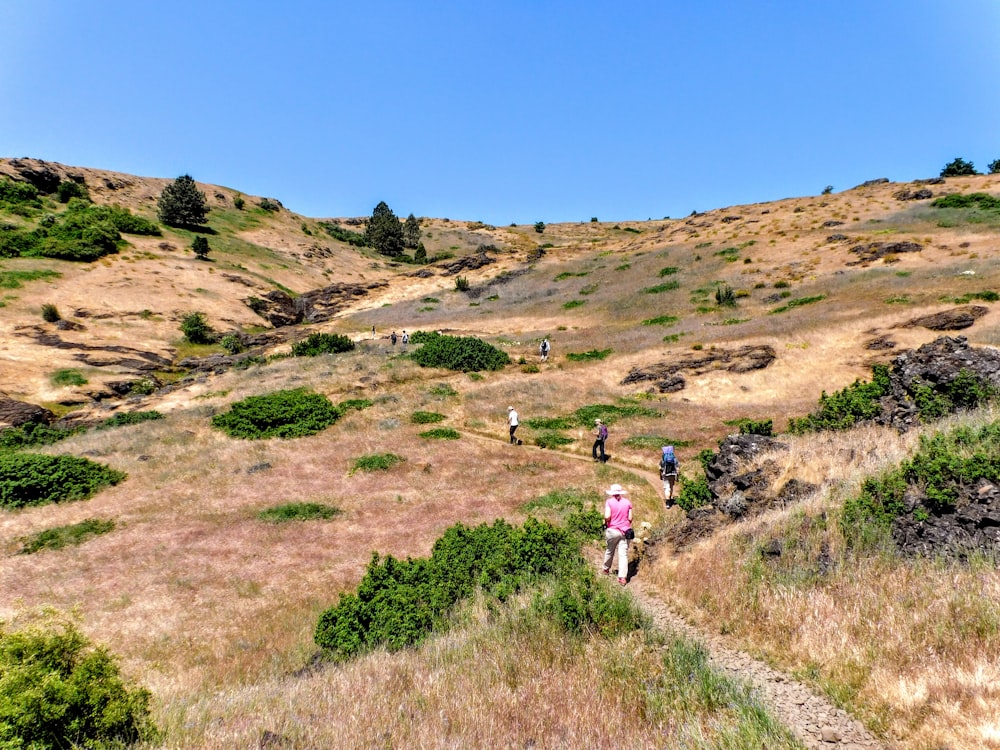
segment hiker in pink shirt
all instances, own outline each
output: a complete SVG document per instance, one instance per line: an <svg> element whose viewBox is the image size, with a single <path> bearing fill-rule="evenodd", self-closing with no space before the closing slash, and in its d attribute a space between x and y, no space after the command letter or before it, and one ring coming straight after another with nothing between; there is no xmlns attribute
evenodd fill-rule
<svg viewBox="0 0 1000 750"><path fill-rule="evenodd" d="M618 560L618 583L624 586L627 582L628 568L628 540L633 537L632 526L633 508L626 491L618 484L613 484L605 492L608 497L604 512L606 548L602 573L606 575L610 574L611 565L616 549Z"/></svg>

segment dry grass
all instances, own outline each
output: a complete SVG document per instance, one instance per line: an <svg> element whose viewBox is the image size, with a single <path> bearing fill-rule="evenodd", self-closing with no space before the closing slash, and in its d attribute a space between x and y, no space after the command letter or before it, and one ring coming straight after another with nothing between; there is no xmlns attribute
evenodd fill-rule
<svg viewBox="0 0 1000 750"><path fill-rule="evenodd" d="M902 438L886 430L860 429L842 436L820 435L788 439L790 451L771 455L784 469L776 487L792 476L818 483L822 489L798 507L773 512L733 527L686 553L658 561L653 574L659 586L680 596L688 615L706 627L728 634L742 644L818 685L881 732L905 741L905 747L998 748L995 717L1000 713L1000 693L996 666L1000 661L1000 574L991 563L958 564L925 560L902 561L891 555L858 558L845 548L836 525L837 509L844 499L857 491L863 478L897 464L912 449L917 435ZM761 554L760 549L774 538L783 542L783 553L776 561ZM838 566L825 576L818 573L818 557L825 552ZM966 418L983 422L991 414Z"/></svg>

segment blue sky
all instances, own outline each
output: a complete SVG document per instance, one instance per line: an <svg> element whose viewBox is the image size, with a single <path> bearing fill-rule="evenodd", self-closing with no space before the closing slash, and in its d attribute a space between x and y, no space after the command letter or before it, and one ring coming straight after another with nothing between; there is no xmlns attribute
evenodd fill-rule
<svg viewBox="0 0 1000 750"><path fill-rule="evenodd" d="M0 156L26 156L159 178L190 174L196 179L278 199L288 208L312 217L368 215L382 199L398 214L487 221L494 224L659 218L739 204L818 194L829 184L839 191L880 176L900 181L937 175L944 164L960 155L981 169L1000 156L1000 4L997 0L675 1L395 2L173 0L169 3L110 0L0 0Z"/></svg>

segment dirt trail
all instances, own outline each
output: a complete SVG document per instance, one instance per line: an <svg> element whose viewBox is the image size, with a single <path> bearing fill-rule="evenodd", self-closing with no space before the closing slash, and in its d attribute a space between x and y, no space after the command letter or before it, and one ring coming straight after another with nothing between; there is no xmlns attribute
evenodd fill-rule
<svg viewBox="0 0 1000 750"><path fill-rule="evenodd" d="M643 609L651 616L656 627L682 634L704 645L713 663L730 675L750 682L779 720L793 732L807 748L835 750L890 750L896 746L878 739L857 720L805 685L745 653L730 647L722 637L691 625L671 608L662 591L655 591L645 585L642 579L640 561L640 574L629 581L628 590ZM626 465L616 467L641 476L661 495L662 484L657 474ZM508 445L506 440L481 433L462 431L468 436ZM536 446L521 445L516 450L553 452ZM588 456L559 452L563 456L591 462ZM608 465L617 466L613 460Z"/></svg>

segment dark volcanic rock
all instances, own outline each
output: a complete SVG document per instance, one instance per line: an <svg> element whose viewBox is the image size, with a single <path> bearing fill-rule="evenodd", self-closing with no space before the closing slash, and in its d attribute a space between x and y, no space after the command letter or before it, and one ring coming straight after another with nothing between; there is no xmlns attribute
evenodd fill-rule
<svg viewBox="0 0 1000 750"><path fill-rule="evenodd" d="M9 162L23 180L31 184L43 193L50 194L56 191L61 181L60 173L44 162L35 160L28 162L17 158Z"/></svg>
<svg viewBox="0 0 1000 750"><path fill-rule="evenodd" d="M925 200L934 196L931 190L927 188L923 188L912 191L905 188L894 193L893 197L900 201L919 200Z"/></svg>
<svg viewBox="0 0 1000 750"><path fill-rule="evenodd" d="M50 410L37 405L0 396L0 427L16 427L30 423L39 423L50 424L56 416Z"/></svg>
<svg viewBox="0 0 1000 750"><path fill-rule="evenodd" d="M892 349L896 347L896 342L886 335L880 335L871 339L863 345L865 349L876 351Z"/></svg>
<svg viewBox="0 0 1000 750"><path fill-rule="evenodd" d="M899 548L906 554L934 556L942 554L962 558L974 553L1000 554L1000 487L988 479L980 478L974 485L958 488L958 500L953 507L938 509L929 506L922 491L911 487L904 496L907 512L893 521L892 536Z"/></svg>
<svg viewBox="0 0 1000 750"><path fill-rule="evenodd" d="M449 276L456 275L465 271L475 270L497 262L495 257L491 257L487 252L478 252L442 265L442 276Z"/></svg>
<svg viewBox="0 0 1000 750"><path fill-rule="evenodd" d="M850 252L858 255L859 260L847 263L847 265L857 265L866 264L885 257L904 253L919 252L923 249L919 243L902 241L900 242L874 242L850 248Z"/></svg>
<svg viewBox="0 0 1000 750"><path fill-rule="evenodd" d="M295 298L281 290L275 290L258 297L250 297L243 300L246 305L276 328L303 322L317 323L329 320L356 298L366 296L371 290L387 286L387 282L379 281L365 284L339 283L307 292Z"/></svg>
<svg viewBox="0 0 1000 750"><path fill-rule="evenodd" d="M692 353L681 356L672 361L656 363L645 367L633 368L621 382L622 386L642 382L652 382L659 392L674 392L683 388L685 381L679 373L683 371L700 374L715 370L721 370L737 373L743 373L765 368L771 364L776 358L775 350L770 345L748 345L731 350L712 350Z"/></svg>
<svg viewBox="0 0 1000 750"><path fill-rule="evenodd" d="M899 326L904 328L921 327L937 331L960 330L970 327L981 317L988 313L988 307L975 305L967 305L938 313L913 319Z"/></svg>

